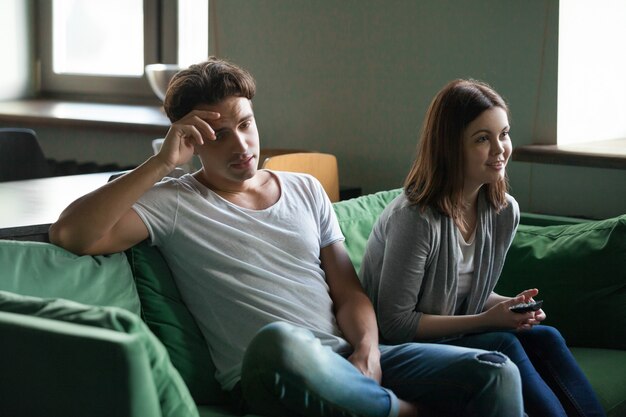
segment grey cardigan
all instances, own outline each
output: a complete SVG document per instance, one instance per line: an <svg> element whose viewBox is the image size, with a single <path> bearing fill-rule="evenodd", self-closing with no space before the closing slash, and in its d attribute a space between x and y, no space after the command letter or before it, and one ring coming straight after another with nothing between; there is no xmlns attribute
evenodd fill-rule
<svg viewBox="0 0 626 417"><path fill-rule="evenodd" d="M456 310L459 249L458 244L458 229L452 219L428 208L422 212L418 206L410 205L404 192L387 206L376 223L368 240L359 277L375 308L383 341L390 343L401 343L414 340L422 313L441 315L454 315ZM494 289L502 269L507 251L512 241L519 222L519 207L514 198L507 194L508 205L498 213L490 206L482 190L478 199L478 219L476 229L476 247L474 257L474 281L461 314L476 314L481 312L487 299Z"/></svg>

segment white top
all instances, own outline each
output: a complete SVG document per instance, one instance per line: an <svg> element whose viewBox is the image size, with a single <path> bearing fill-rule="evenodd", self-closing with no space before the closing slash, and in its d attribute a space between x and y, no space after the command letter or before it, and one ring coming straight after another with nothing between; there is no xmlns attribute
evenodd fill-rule
<svg viewBox="0 0 626 417"><path fill-rule="evenodd" d="M271 171L280 181L281 196L275 204L265 210L252 210L237 206L222 198L189 175L176 179L169 179L157 184L133 206L148 228L152 244L159 247L172 271L183 299L202 331L217 369L216 377L225 390L231 390L239 379L244 352L252 338L262 326L277 321L285 321L310 330L323 344L342 354L352 349L342 337L334 316L333 305L320 260L320 249L343 239L332 205L318 181L309 175Z"/></svg>
<svg viewBox="0 0 626 417"><path fill-rule="evenodd" d="M456 301L457 310L462 310L465 301L470 292L473 283L474 267L475 239L476 229L474 229L467 243L461 232L457 233L459 249L458 268L457 295L457 303Z"/></svg>

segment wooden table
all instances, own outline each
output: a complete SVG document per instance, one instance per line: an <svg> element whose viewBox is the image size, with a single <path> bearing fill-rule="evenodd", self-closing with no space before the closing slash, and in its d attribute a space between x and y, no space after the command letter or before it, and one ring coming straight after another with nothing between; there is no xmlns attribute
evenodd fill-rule
<svg viewBox="0 0 626 417"><path fill-rule="evenodd" d="M107 183L111 176L118 172L97 173L6 182L0 182L0 239L33 240L46 241L48 229L51 223L57 220L63 209L76 199Z"/></svg>

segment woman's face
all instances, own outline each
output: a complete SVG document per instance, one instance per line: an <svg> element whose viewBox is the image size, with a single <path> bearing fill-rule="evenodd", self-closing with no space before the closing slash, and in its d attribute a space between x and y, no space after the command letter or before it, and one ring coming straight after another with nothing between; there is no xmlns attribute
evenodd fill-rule
<svg viewBox="0 0 626 417"><path fill-rule="evenodd" d="M468 191L477 189L484 184L493 183L504 178L506 165L509 159L512 149L511 140L509 136L509 124L506 111L499 107L493 107L483 112L467 126L463 134L465 171L464 176L464 189Z"/></svg>

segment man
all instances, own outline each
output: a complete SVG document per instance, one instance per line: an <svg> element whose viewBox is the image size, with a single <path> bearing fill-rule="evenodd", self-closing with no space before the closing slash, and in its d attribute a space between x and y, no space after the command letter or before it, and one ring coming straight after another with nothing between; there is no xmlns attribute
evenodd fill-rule
<svg viewBox="0 0 626 417"><path fill-rule="evenodd" d="M522 416L519 375L514 365L501 354L448 346L421 344L379 346L374 311L361 286L343 246L343 238L331 205L320 184L308 175L258 170L259 140L251 102L256 89L252 75L228 62L213 58L178 73L169 86L163 108L172 122L160 152L129 173L71 204L50 229L50 241L79 254L97 254L121 251L147 238L160 248L172 270L181 294L210 344L210 350L217 369L217 377L223 388L239 398L249 412L273 416L297 415L318 416L353 415L372 416L417 416L431 410L444 410L455 415L496 416ZM177 166L188 162L195 152L202 163L202 170L178 179L160 180Z"/></svg>

